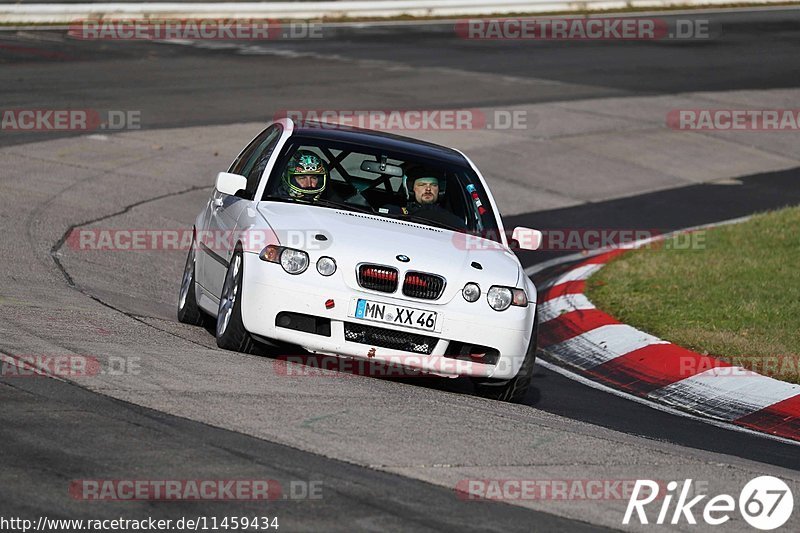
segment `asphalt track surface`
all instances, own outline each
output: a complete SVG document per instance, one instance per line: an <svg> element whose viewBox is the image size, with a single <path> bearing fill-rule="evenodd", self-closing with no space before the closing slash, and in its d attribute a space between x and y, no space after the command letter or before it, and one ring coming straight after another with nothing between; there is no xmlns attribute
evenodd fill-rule
<svg viewBox="0 0 800 533"><path fill-rule="evenodd" d="M0 81L4 108L140 109L148 130L266 121L280 109L494 107L595 98L651 96L686 92L796 88L800 69L800 17L797 11L772 11L755 14L715 16L724 36L711 42L547 43L477 43L460 40L444 27L353 29L336 28L321 41L275 42L270 53L243 55L232 49L217 50L150 43L84 42L64 39L57 33L0 33ZM615 522L588 512L570 513L560 508L531 509L502 503L462 502L444 484L399 464L392 473L379 462L368 468L331 442L330 454L313 444L314 453L225 428L227 423L209 424L159 412L59 381L1 378L0 383L3 468L0 472L0 514L6 516L117 517L260 514L279 515L285 530L576 530ZM548 438L559 444L559 431L590 439L611 433L627 435L617 457L610 446L607 466L631 460L622 448L643 446L707 465L747 465L745 469L783 472L800 470L797 447L667 414L582 385L539 367L526 407L518 408L449 394L470 392L466 383L406 383L369 379L352 383L363 394L385 395L387 399L445 409L453 403L526 426L525 417L555 415L533 440L530 462L503 472L508 477L579 477L575 470L547 468ZM726 219L800 202L797 169L737 176L740 186L706 183L510 216L507 222L543 228L628 227L677 228ZM320 478L327 488L323 500L262 504L226 502L199 505L190 503L73 502L66 495L68 480L86 478L138 478L166 479L268 478L282 480ZM109 323L128 320L156 324L158 331L177 331L163 305L146 310L112 292L93 291L93 266L67 262L62 272L46 254L58 238L37 242L38 218L28 218L24 232L11 222L11 208L1 218L8 265L26 264L15 243L26 237L40 264L49 263L45 286L76 282L83 292L70 291L77 310L90 295L116 311ZM209 173L192 181L194 189L144 211L114 197L125 208L107 213L104 196L80 200L76 214L44 234L62 235L68 226L123 211L127 224L140 223L162 206L175 211L175 218L188 225L208 191ZM159 292L176 288L179 259L168 265L152 265L157 278L153 300L172 300ZM73 134L2 133L2 147L14 147ZM412 419L434 446L460 448L434 429L421 411ZM23 275L13 273L3 280L5 294L36 293L38 288ZM120 284L125 276L147 276L146 265L134 259L131 267L105 273ZM188 340L203 347L213 347L213 338L202 330L193 332ZM549 254L524 254L525 266L553 257ZM0 351L19 354L14 337L6 337ZM119 339L134 354L138 342L132 333ZM21 180L7 164L2 171L3 180ZM486 430L477 417L468 419L476 434ZM71 297L54 296L64 312ZM79 339L55 345L81 349ZM396 431L398 426L379 419L372 422ZM405 66L393 70L380 67L383 61ZM35 340L40 334L32 323L27 333ZM481 74L470 83L463 81L469 73ZM486 434L482 440L498 445L496 438ZM563 456L551 464L569 465ZM494 84L486 73L505 80ZM539 460L544 470L529 469Z"/></svg>
<svg viewBox="0 0 800 533"><path fill-rule="evenodd" d="M755 90L797 87L797 34L800 12L767 10L746 15L726 14L705 17L721 39L679 41L669 40L619 42L495 41L466 40L456 36L452 24L428 24L417 27L325 27L323 39L273 40L262 48L249 56L227 50L172 47L139 42L65 40L38 32L0 33L0 64L9 66L0 72L5 108L48 102L50 107L139 109L148 128L180 127L270 120L281 109L310 109L310 103L324 103L325 109L416 109L467 108L564 101L586 98L653 95L701 91ZM5 144L53 137L28 133L23 135L3 135ZM336 57L379 62L372 68L369 63L340 62ZM395 70L379 69L381 60L393 63ZM465 73L481 74L481 78L466 78ZM300 53L297 57L280 53Z"/></svg>

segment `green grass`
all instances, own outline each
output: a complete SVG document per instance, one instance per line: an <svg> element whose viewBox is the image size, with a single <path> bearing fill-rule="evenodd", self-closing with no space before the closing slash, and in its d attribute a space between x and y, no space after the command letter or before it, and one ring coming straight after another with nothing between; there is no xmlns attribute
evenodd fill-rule
<svg viewBox="0 0 800 533"><path fill-rule="evenodd" d="M759 215L746 222L699 232L691 236L683 235L652 247L623 254L589 279L587 286L588 297L595 305L623 322L701 354L707 354L782 380L800 383L800 208L794 207Z"/></svg>

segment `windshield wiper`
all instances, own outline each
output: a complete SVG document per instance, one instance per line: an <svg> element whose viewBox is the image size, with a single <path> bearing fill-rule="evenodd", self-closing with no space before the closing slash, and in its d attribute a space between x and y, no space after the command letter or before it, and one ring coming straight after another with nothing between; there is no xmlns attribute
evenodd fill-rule
<svg viewBox="0 0 800 533"><path fill-rule="evenodd" d="M396 214L383 214L383 216L388 216L395 219L419 223L420 224L433 226L457 232L464 232L465 228L455 226L442 222L423 217L407 214L402 215Z"/></svg>
<svg viewBox="0 0 800 533"><path fill-rule="evenodd" d="M265 201L276 201L288 203L294 203L304 205L317 205L371 214L375 214L372 210L361 206L357 206L332 200L320 198L315 200L308 200L304 199L274 195L269 195L262 198Z"/></svg>
<svg viewBox="0 0 800 533"><path fill-rule="evenodd" d="M288 203L295 203L295 199L290 197L281 196L273 195L270 195L262 197L262 201L274 201Z"/></svg>
<svg viewBox="0 0 800 533"><path fill-rule="evenodd" d="M344 209L358 212L370 214L374 214L374 210L361 206L357 206L349 204L342 202L338 202L333 200L320 198L316 200L307 202L312 205L323 205L329 207Z"/></svg>

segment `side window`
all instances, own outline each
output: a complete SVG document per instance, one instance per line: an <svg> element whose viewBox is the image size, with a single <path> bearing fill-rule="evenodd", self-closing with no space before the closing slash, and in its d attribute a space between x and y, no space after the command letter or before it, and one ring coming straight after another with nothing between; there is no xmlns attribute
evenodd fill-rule
<svg viewBox="0 0 800 533"><path fill-rule="evenodd" d="M280 137L282 130L282 126L275 124L260 134L242 153L233 164L230 172L242 175L247 178L247 185L246 190L248 197L252 199L258 186L259 179Z"/></svg>
<svg viewBox="0 0 800 533"><path fill-rule="evenodd" d="M261 132L237 157L230 167L229 172L242 175L242 170L256 149L273 131L277 126L277 124Z"/></svg>

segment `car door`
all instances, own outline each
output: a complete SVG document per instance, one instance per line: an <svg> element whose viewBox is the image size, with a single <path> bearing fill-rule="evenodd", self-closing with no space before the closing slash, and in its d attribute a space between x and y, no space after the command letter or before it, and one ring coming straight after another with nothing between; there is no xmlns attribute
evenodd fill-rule
<svg viewBox="0 0 800 533"><path fill-rule="evenodd" d="M202 280L201 285L218 300L221 291L228 265L237 241L236 223L244 209L253 205L254 195L265 164L277 144L283 127L277 124L266 129L254 139L232 164L228 172L247 177L247 187L233 195L226 195L214 189L207 207L206 227L202 229L197 258L198 280Z"/></svg>

